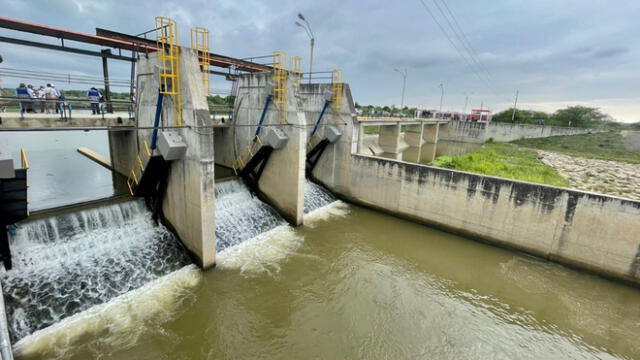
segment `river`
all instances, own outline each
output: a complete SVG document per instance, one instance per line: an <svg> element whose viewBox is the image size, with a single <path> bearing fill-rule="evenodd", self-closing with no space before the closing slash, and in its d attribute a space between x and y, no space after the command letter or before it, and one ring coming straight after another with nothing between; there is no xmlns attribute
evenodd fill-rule
<svg viewBox="0 0 640 360"><path fill-rule="evenodd" d="M216 269L203 273L188 265L128 293L67 318L22 340L15 347L17 359L87 358L116 359L296 359L301 358L334 359L358 358L365 359L631 359L640 357L640 290L515 252L505 250L357 206L335 203L326 207L310 207L305 226L293 229L276 220L261 225L270 230L249 240L235 234L218 256ZM230 184L226 195L244 198L242 210L229 203L229 214L243 214L248 207L262 207L246 200L246 195Z"/></svg>

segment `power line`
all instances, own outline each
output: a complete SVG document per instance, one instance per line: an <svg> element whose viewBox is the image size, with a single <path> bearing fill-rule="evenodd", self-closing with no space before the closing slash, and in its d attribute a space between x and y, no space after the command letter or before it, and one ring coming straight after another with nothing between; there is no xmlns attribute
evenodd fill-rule
<svg viewBox="0 0 640 360"><path fill-rule="evenodd" d="M490 79L492 77L488 70L484 64L480 59L477 52L469 40L466 34L462 29L460 25L455 16L447 4L445 0L440 0L444 6L462 37L463 41L460 41L464 44L466 44L470 54L476 61L479 66L487 75Z"/></svg>
<svg viewBox="0 0 640 360"><path fill-rule="evenodd" d="M422 5L427 12L445 36L449 42L454 48L467 65L478 78L487 88L493 92L491 88L486 82L480 75L477 70L473 67L463 52L459 48L451 38L447 32L437 19L433 13L425 3L424 0L419 0Z"/></svg>

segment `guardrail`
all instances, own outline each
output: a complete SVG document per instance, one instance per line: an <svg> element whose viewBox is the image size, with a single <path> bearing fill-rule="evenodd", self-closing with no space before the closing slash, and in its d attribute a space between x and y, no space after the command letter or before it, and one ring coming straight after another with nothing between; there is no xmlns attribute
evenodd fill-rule
<svg viewBox="0 0 640 360"><path fill-rule="evenodd" d="M31 114L46 113L59 114L61 120L71 120L73 110L87 110L92 111L97 110L97 115L101 115L103 119L108 112L107 110L111 108L112 112L127 112L130 120L134 115L134 109L135 103L128 100L110 100L106 102L95 103L88 99L76 98L54 99L30 98L23 98L12 96L0 96L0 113L20 113L20 118L23 119ZM97 109L92 105L97 103Z"/></svg>

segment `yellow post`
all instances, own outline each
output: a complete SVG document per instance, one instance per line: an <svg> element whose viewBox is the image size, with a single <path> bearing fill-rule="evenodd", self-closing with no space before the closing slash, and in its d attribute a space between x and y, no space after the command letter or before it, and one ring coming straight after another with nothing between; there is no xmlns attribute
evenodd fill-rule
<svg viewBox="0 0 640 360"><path fill-rule="evenodd" d="M273 100L278 108L279 120L279 124L286 124L286 103L287 93L286 89L287 71L285 67L286 65L286 56L284 52L276 51L273 54L273 81L274 85L273 90Z"/></svg>
<svg viewBox="0 0 640 360"><path fill-rule="evenodd" d="M332 107L335 109L339 109L341 105L342 99L343 88L342 71L340 70L334 70L332 76Z"/></svg>
<svg viewBox="0 0 640 360"><path fill-rule="evenodd" d="M296 85L299 85L301 81L302 76L301 67L301 62L302 58L298 56L293 56L295 57L290 58L290 71L295 77Z"/></svg>
<svg viewBox="0 0 640 360"><path fill-rule="evenodd" d="M209 86L210 82L208 69L210 64L209 49L209 33L208 29L200 27L196 27L191 29L191 47L197 51L200 66L203 73L203 84L205 88L207 96L211 93L209 91L210 87Z"/></svg>
<svg viewBox="0 0 640 360"><path fill-rule="evenodd" d="M156 17L156 43L158 54L158 58L160 65L160 92L166 95L173 95L174 124L178 126L182 126L182 113L181 90L180 67L180 51L177 42L178 37L176 21L166 17Z"/></svg>

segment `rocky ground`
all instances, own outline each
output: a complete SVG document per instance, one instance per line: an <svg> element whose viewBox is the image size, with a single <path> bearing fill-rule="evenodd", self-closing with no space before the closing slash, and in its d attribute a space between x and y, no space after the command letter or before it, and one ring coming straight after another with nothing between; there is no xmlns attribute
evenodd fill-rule
<svg viewBox="0 0 640 360"><path fill-rule="evenodd" d="M571 187L582 190L591 191L604 194L618 196L636 200L640 200L640 164L635 164L623 162L591 159L570 156L552 152L544 151L538 151L541 159L544 163L552 167L568 180Z"/></svg>

